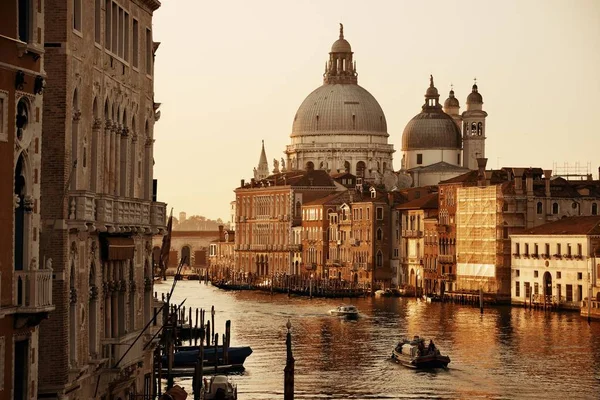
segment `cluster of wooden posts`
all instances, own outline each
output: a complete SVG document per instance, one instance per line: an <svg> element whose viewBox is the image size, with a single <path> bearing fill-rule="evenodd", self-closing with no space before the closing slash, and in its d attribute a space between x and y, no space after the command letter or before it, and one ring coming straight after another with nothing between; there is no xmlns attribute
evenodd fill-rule
<svg viewBox="0 0 600 400"><path fill-rule="evenodd" d="M210 369L214 367L214 374L228 365L228 361L231 333L231 321L227 320L225 324L225 332L222 336L221 344L219 344L219 333L215 332L215 309L212 305L210 312L210 321L206 315L206 309L191 307L187 308L183 305L185 301L178 305L169 303L169 297L165 298L163 293L163 299L166 303L163 315L163 324L160 345L155 349L154 364L154 378L155 392L160 396L163 392L162 382L166 377L166 385L165 392L173 387L175 376L193 376L193 384L194 400L199 400L203 389L204 373L213 372L205 367L205 361L210 364ZM194 369L173 367L175 354L177 349L198 349L198 358ZM214 348L214 360L204 360L204 349ZM166 358L166 368L163 364L162 358ZM189 346L182 346L184 342L188 342ZM222 353L217 350L222 348Z"/></svg>

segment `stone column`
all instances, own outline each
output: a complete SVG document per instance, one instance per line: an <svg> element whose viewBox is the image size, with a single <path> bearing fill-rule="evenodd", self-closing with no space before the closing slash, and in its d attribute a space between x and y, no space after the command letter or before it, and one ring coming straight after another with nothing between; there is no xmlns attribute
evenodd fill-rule
<svg viewBox="0 0 600 400"><path fill-rule="evenodd" d="M104 156L103 169L103 181L102 183L103 193L107 194L110 193L110 189L109 185L110 179L110 148L111 138L112 122L109 120L107 120L105 126L104 144L103 151Z"/></svg>
<svg viewBox="0 0 600 400"><path fill-rule="evenodd" d="M127 189L128 185L128 173L129 145L129 130L127 127L123 127L121 135L120 154L120 172L118 181L120 190L119 191L119 195L122 197L128 197Z"/></svg>
<svg viewBox="0 0 600 400"><path fill-rule="evenodd" d="M92 192L96 192L101 191L101 184L99 176L100 176L101 166L99 166L100 161L102 157L101 132L102 122L99 118L95 118L92 127L91 154L91 162L90 183L89 187Z"/></svg>
<svg viewBox="0 0 600 400"><path fill-rule="evenodd" d="M115 147L114 170L114 189L113 193L116 197L121 195L120 191L121 169L121 137L124 127L119 125L115 133Z"/></svg>

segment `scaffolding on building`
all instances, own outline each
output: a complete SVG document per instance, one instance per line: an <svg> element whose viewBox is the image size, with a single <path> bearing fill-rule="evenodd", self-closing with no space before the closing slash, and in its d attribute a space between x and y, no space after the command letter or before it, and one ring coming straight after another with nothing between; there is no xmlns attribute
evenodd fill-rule
<svg viewBox="0 0 600 400"><path fill-rule="evenodd" d="M560 166L558 162L553 162L553 175L556 176L561 177L567 180L592 180L592 175L591 162L588 162L584 165L579 162L576 162L573 164L565 162Z"/></svg>
<svg viewBox="0 0 600 400"><path fill-rule="evenodd" d="M457 192L458 202L456 216L457 237L456 241L457 261L457 276L458 290L465 291L476 291L483 287L485 292L491 292L495 293L500 289L500 285L497 281L498 275L497 267L502 264L503 244L503 198L500 184L486 187L473 187L459 188Z"/></svg>

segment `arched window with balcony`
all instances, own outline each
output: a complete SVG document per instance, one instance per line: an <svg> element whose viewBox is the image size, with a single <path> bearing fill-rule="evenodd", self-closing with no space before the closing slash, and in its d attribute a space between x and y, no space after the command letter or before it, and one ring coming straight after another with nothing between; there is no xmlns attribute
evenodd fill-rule
<svg viewBox="0 0 600 400"><path fill-rule="evenodd" d="M378 228L377 231L376 236L376 240L380 241L383 240L383 232L381 228Z"/></svg>

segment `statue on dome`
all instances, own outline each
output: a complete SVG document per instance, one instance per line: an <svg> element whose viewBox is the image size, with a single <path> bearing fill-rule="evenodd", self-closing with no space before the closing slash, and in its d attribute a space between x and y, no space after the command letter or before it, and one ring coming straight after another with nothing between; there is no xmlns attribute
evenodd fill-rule
<svg viewBox="0 0 600 400"><path fill-rule="evenodd" d="M253 170L254 176L255 177L253 178L258 179L258 172L256 167L255 166Z"/></svg>
<svg viewBox="0 0 600 400"><path fill-rule="evenodd" d="M274 169L273 168L273 173L279 173L279 163L274 157L273 161Z"/></svg>
<svg viewBox="0 0 600 400"><path fill-rule="evenodd" d="M285 162L284 158L281 158L281 172L286 172L286 169Z"/></svg>

